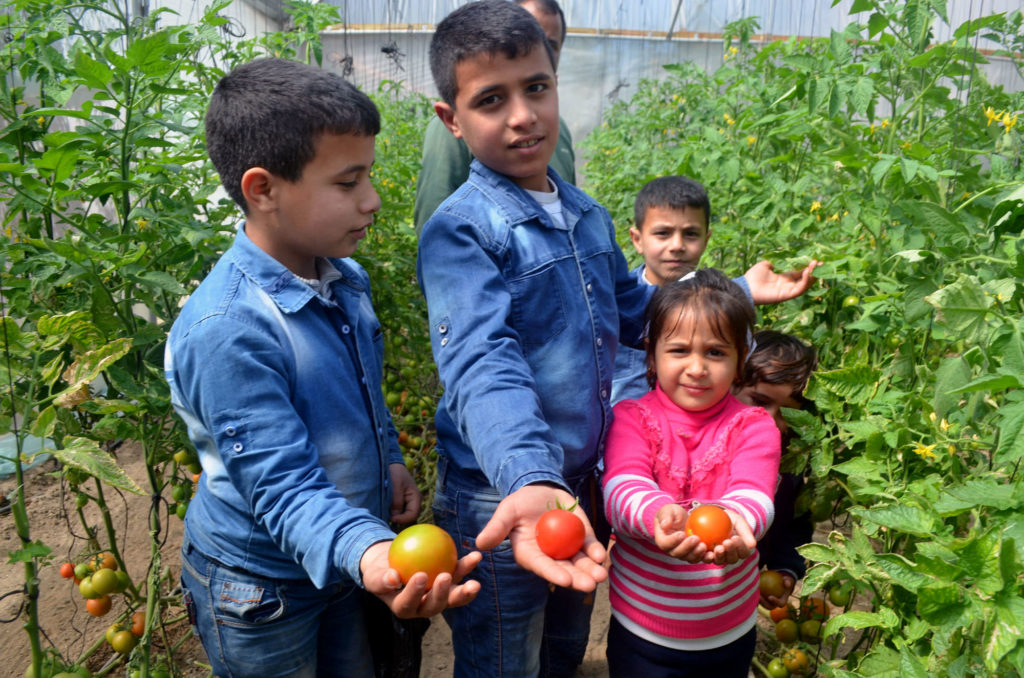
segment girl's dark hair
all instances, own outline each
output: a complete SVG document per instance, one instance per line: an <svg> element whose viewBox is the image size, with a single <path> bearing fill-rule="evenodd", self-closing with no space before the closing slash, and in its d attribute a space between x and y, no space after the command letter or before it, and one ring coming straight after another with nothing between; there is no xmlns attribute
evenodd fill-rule
<svg viewBox="0 0 1024 678"><path fill-rule="evenodd" d="M240 186L243 173L254 167L260 167L290 182L300 181L304 169L315 156L316 143L322 134L375 136L381 131L378 109L368 96L336 74L298 62L275 58L264 58L243 64L222 77L214 89L205 119L207 153L219 173L224 189L247 215L249 210Z"/></svg>
<svg viewBox="0 0 1024 678"><path fill-rule="evenodd" d="M746 367L741 386L752 386L760 382L775 384L793 384L793 398L802 404L806 404L803 394L810 376L816 368L818 361L815 349L794 336L771 330L761 330L754 334L755 347L746 361Z"/></svg>
<svg viewBox="0 0 1024 678"><path fill-rule="evenodd" d="M745 358L748 350L755 317L753 305L739 286L717 269L708 268L699 270L689 278L663 286L655 292L646 310L647 341L646 354L649 384L653 389L658 381L654 369L657 344L665 333L669 331L684 317L692 314L706 321L715 337L733 344L738 354L737 379L743 380Z"/></svg>
<svg viewBox="0 0 1024 678"><path fill-rule="evenodd" d="M554 69L555 63L553 53L541 26L530 12L513 2L506 0L480 0L455 9L438 24L430 43L429 54L431 72L440 97L454 108L458 87L455 71L460 62L478 55L503 55L510 60L525 56L538 47L545 50Z"/></svg>

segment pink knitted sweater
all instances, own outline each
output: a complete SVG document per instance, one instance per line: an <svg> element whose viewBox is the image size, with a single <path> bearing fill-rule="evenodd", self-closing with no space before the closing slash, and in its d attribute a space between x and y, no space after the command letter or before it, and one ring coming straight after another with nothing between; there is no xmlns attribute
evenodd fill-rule
<svg viewBox="0 0 1024 678"><path fill-rule="evenodd" d="M756 538L761 539L774 517L773 501L780 458L780 434L771 416L761 408L746 406L730 394L713 407L698 413L680 409L658 388L638 400L621 401L615 408L604 457L605 469L602 482L607 516L618 538L611 554L610 597L614 615L622 621L644 629L648 640L671 646L685 642L690 647L710 648L720 644L714 637L724 634L733 639L747 630L755 618L759 580L757 551L733 565L693 564L668 556L653 543L655 515L664 504L678 503L688 509L702 503L715 503L744 515Z"/></svg>

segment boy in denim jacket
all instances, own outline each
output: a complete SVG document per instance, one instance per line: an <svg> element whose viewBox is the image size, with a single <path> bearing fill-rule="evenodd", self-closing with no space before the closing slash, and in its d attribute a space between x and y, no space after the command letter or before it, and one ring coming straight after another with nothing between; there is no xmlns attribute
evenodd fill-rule
<svg viewBox="0 0 1024 678"><path fill-rule="evenodd" d="M238 67L217 83L206 118L207 149L227 191L246 215L231 246L185 304L169 335L165 365L173 403L199 453L204 470L187 514L182 551L182 583L189 612L215 674L237 676L300 675L374 676L363 611L371 593L400 617L427 616L472 599L480 584L454 584L479 560L479 553L464 557L453 579L444 573L427 592L426 574L416 573L403 588L396 572L388 566L387 552L394 535L387 522L413 522L419 513L420 495L403 462L380 386L383 362L381 328L372 308L368 275L351 257L381 204L369 178L380 117L372 101L338 76L295 62L266 58Z"/></svg>

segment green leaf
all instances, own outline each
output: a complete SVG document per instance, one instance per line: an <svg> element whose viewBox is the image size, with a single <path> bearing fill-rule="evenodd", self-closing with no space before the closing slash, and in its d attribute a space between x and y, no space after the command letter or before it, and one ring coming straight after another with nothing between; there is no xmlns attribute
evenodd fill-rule
<svg viewBox="0 0 1024 678"><path fill-rule="evenodd" d="M867 509L860 507L852 507L851 512L866 520L888 528L927 538L933 537L938 527L937 521L935 516L916 506L901 504Z"/></svg>
<svg viewBox="0 0 1024 678"><path fill-rule="evenodd" d="M1017 377L1008 375L998 375L991 374L984 375L959 388L949 390L948 393L958 393L984 391L988 391L995 393L1009 389L1020 388L1022 384Z"/></svg>
<svg viewBox="0 0 1024 678"><path fill-rule="evenodd" d="M54 451L54 454L62 464L78 469L95 477L105 484L134 494L141 495L145 494L117 463L113 455L100 448L96 442L86 438L71 436L65 440L65 447Z"/></svg>
<svg viewBox="0 0 1024 678"><path fill-rule="evenodd" d="M834 60L839 64L846 64L850 59L852 55L852 50L844 34L831 29L830 40L830 52Z"/></svg>
<svg viewBox="0 0 1024 678"><path fill-rule="evenodd" d="M877 627L888 629L894 629L899 627L900 621L897 615L890 609L886 607L880 607L877 612L873 612L854 610L837 615L829 619L824 628L823 633L825 637L831 636L845 628L858 629Z"/></svg>
<svg viewBox="0 0 1024 678"><path fill-rule="evenodd" d="M907 678L933 678L931 677L921 659L911 652L908 647L905 645L900 648L900 657L899 666L900 676Z"/></svg>
<svg viewBox="0 0 1024 678"><path fill-rule="evenodd" d="M900 160L900 164L901 172L906 183L910 184L917 175L919 164L918 162L909 158L903 157Z"/></svg>
<svg viewBox="0 0 1024 678"><path fill-rule="evenodd" d="M1010 464L1016 464L1024 455L1024 400L1003 405L997 412L999 427L999 444L993 462L999 465Z"/></svg>
<svg viewBox="0 0 1024 678"><path fill-rule="evenodd" d="M51 405L41 411L33 423L31 433L35 437L43 439L49 438L53 433L55 426L57 413L54 407Z"/></svg>
<svg viewBox="0 0 1024 678"><path fill-rule="evenodd" d="M918 595L917 609L922 618L934 625L944 625L958 621L967 609L963 592L958 585L951 583L932 583L920 588Z"/></svg>
<svg viewBox="0 0 1024 678"><path fill-rule="evenodd" d="M69 385L62 393L70 393L78 390L94 381L102 371L128 353L131 349L131 340L126 338L118 338L94 350L79 356L69 367L65 375L65 379Z"/></svg>
<svg viewBox="0 0 1024 678"><path fill-rule="evenodd" d="M862 403L867 401L872 395L880 377L880 371L868 365L857 365L851 367L815 373L815 378L827 390L854 403Z"/></svg>
<svg viewBox="0 0 1024 678"><path fill-rule="evenodd" d="M995 606L995 621L990 630L985 643L985 663L992 675L996 675L999 663L1017 644L1024 633L1024 600L1018 595L1010 594L997 598Z"/></svg>
<svg viewBox="0 0 1024 678"><path fill-rule="evenodd" d="M174 277L167 273L162 271L148 271L138 276L130 276L134 279L149 286L168 292L174 295L179 296L187 294L188 290L181 285Z"/></svg>
<svg viewBox="0 0 1024 678"><path fill-rule="evenodd" d="M854 0L849 12L851 15L875 9L875 3L870 0Z"/></svg>
<svg viewBox="0 0 1024 678"><path fill-rule="evenodd" d="M35 541L15 551L9 553L8 564L30 562L35 559L45 558L51 554L51 549L40 541Z"/></svg>
<svg viewBox="0 0 1024 678"><path fill-rule="evenodd" d="M855 82L850 94L849 99L854 111L862 115L865 115L874 97L874 81L868 77L860 77Z"/></svg>
<svg viewBox="0 0 1024 678"><path fill-rule="evenodd" d="M942 361L935 373L936 379L935 394L933 398L933 408L938 418L945 418L952 409L958 405L959 399L951 394L968 383L971 376L971 370L966 361L960 356L947 358Z"/></svg>
<svg viewBox="0 0 1024 678"><path fill-rule="evenodd" d="M92 58L93 57L84 51L78 51L75 55L73 61L76 74L80 76L85 85L92 89L99 90L106 90L107 86L113 78L113 74L110 68L106 65Z"/></svg>
<svg viewBox="0 0 1024 678"><path fill-rule="evenodd" d="M895 584L911 592L916 592L920 587L929 583L933 580L928 576L917 572L914 568L914 564L902 556L895 554L879 554L874 564L874 569L888 577Z"/></svg>
<svg viewBox="0 0 1024 678"><path fill-rule="evenodd" d="M881 33L889 26L889 20L882 12L874 12L868 20L869 37L872 38Z"/></svg>
<svg viewBox="0 0 1024 678"><path fill-rule="evenodd" d="M885 176L893 166L897 160L897 156L885 155L881 155L878 161L872 167L870 171L872 179L875 184L881 184Z"/></svg>
<svg viewBox="0 0 1024 678"><path fill-rule="evenodd" d="M977 343L984 343L988 336L986 319L988 311L994 304L994 300L987 296L975 277L962 275L957 281L938 290L925 299L939 310L939 321L955 334L970 342Z"/></svg>

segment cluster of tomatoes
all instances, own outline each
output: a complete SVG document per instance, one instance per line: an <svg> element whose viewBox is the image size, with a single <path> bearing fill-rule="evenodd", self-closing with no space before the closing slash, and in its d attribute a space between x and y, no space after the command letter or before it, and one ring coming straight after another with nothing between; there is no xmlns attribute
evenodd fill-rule
<svg viewBox="0 0 1024 678"><path fill-rule="evenodd" d="M74 582L78 587L79 592L86 601L86 609L92 616L103 617L110 612L112 605L112 595L125 592L132 582L127 573L120 569L114 556L109 553L100 553L83 562L76 564L65 562L60 567L61 576ZM129 652L135 647L138 638L143 634L145 621L143 612L136 612L131 619L131 624L114 624L106 631L106 641L118 652L124 654Z"/></svg>
<svg viewBox="0 0 1024 678"><path fill-rule="evenodd" d="M124 592L132 582L125 571L119 570L115 557L109 553L101 553L83 562L76 564L67 561L60 566L60 573L62 577L73 580L83 598L86 598L86 609L93 616L102 617L110 611L112 603L111 595Z"/></svg>
<svg viewBox="0 0 1024 678"><path fill-rule="evenodd" d="M186 480L176 482L172 481L171 494L172 504L170 508L180 519L184 520L193 492L193 485ZM174 453L173 458L180 468L186 469L192 473L192 483L198 482L202 469L199 459L195 451L183 448Z"/></svg>
<svg viewBox="0 0 1024 678"><path fill-rule="evenodd" d="M810 669L810 659L804 650L793 645L799 641L811 645L820 644L822 636L822 626L829 616L829 608L823 596L808 596L801 599L798 608L787 605L770 610L769 614L773 622L776 639L785 646L782 655L772 659L767 668L770 678L787 678L792 675L805 675ZM770 570L761 573L760 590L763 595L780 598L785 592L782 573Z"/></svg>

